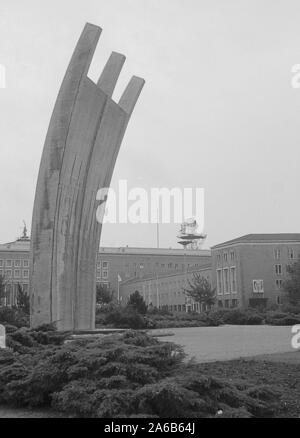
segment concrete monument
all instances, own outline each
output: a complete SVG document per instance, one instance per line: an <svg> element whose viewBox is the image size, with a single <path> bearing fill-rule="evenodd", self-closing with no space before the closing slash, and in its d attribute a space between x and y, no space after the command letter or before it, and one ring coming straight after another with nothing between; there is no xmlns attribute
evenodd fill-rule
<svg viewBox="0 0 300 438"><path fill-rule="evenodd" d="M33 212L31 238L31 263L30 282L31 326L35 327L45 323L55 323L59 330L92 330L95 325L95 278L96 260L101 234L101 224L96 221L97 202L96 195L99 189L109 187L116 160L127 125L144 84L144 79L133 76L118 103L112 101L112 94L125 60L123 55L113 52L110 57L101 75L97 84L86 76L101 32L99 27L87 23L83 30L68 67L59 92L50 123L43 151L38 178Z"/></svg>

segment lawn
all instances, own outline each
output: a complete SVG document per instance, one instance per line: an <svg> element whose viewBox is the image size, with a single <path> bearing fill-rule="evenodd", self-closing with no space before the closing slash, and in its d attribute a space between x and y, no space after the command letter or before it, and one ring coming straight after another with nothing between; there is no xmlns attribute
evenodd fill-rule
<svg viewBox="0 0 300 438"><path fill-rule="evenodd" d="M300 352L296 352L268 355L247 359L207 363L205 364L198 364L197 368L205 374L207 374L224 379L229 382L239 382L254 385L271 385L278 390L281 395L280 400L280 409L276 417L291 418L300 418Z"/></svg>

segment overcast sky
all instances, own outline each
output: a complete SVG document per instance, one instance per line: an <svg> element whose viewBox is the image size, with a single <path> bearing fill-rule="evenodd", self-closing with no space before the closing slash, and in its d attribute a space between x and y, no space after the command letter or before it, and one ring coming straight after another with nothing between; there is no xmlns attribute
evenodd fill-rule
<svg viewBox="0 0 300 438"><path fill-rule="evenodd" d="M36 180L44 141L54 103L69 60L84 25L87 21L100 26L103 30L89 75L95 82L112 49L125 54L127 58L114 98L119 96L132 74L144 77L146 84L127 131L115 169L112 185L116 186L119 179L127 179L129 187L203 187L206 193L205 216L206 247L248 233L273 232L300 232L299 172L300 154L300 89L291 88L291 66L300 63L300 0L107 0L57 0L47 1L0 0L0 63L6 67L7 80L6 89L0 89L0 188L1 192L0 243L14 240L21 232L23 219L30 225ZM110 246L156 246L156 225L105 225L101 245ZM176 225L163 225L160 230L160 242L163 247L177 247Z"/></svg>

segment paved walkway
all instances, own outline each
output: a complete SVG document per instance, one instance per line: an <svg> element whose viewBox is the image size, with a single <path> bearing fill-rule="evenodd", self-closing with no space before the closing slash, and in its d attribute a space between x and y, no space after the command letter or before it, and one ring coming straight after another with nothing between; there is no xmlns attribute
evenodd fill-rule
<svg viewBox="0 0 300 438"><path fill-rule="evenodd" d="M293 352L291 344L292 335L291 331L291 327L262 326L231 326L227 326L214 327L182 328L166 329L165 333L173 333L174 336L161 337L158 339L176 343L182 346L190 359L193 357L199 362L209 362L219 360L228 360L243 357L249 357L259 355L278 353ZM161 336L163 330L156 330ZM152 334L157 333L153 329Z"/></svg>
<svg viewBox="0 0 300 438"><path fill-rule="evenodd" d="M1 406L0 407L0 418L62 418L60 417L65 418L64 416L54 412L45 410L41 410L33 409L34 410L26 409L22 409L8 408Z"/></svg>

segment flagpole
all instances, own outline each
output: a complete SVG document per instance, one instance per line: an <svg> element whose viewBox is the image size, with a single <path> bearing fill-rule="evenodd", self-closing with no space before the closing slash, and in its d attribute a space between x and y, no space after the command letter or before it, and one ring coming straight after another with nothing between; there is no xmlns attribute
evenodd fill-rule
<svg viewBox="0 0 300 438"><path fill-rule="evenodd" d="M159 224L157 221L157 248L159 248Z"/></svg>
<svg viewBox="0 0 300 438"><path fill-rule="evenodd" d="M156 288L157 300L156 298L157 304L157 309L159 309L160 305L159 295L158 282L158 274L156 271Z"/></svg>

